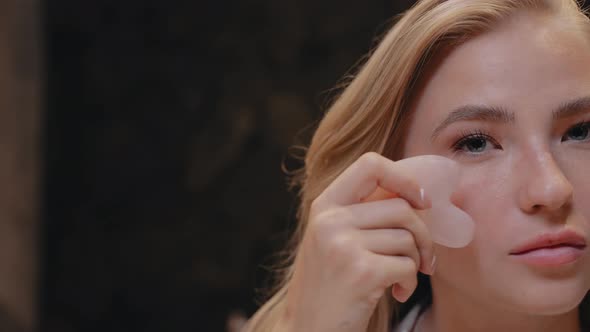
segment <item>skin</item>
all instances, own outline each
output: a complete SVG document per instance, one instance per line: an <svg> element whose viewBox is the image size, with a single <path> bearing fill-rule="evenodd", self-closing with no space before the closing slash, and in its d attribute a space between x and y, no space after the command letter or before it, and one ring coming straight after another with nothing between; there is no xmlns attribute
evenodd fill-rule
<svg viewBox="0 0 590 332"><path fill-rule="evenodd" d="M412 105L412 115L403 150L403 157L435 153L456 160L463 169L463 178L453 201L472 216L476 223L475 238L466 248L450 249L433 244L429 232L415 210L430 208L428 193L422 199L419 185L393 161L374 153L365 154L340 175L312 204L307 228L299 247L285 301L285 309L279 323L281 331L323 331L358 332L366 330L371 315L385 290L393 284L392 295L400 302L406 301L416 288L418 271L433 274L432 263L436 252L437 271L431 276L433 304L423 317L416 331L578 331L578 305L590 288L590 259L587 248L579 261L553 269L535 268L514 260L509 251L536 235L565 228L573 229L587 238L590 234L590 177L587 170L590 163L590 138L571 128L581 121L590 121L590 106L585 113L558 120L553 120L552 111L565 102L590 95L590 70L584 70L590 58L590 45L578 29L563 24L572 20L533 13L522 13L505 22L491 32L481 35L438 57L425 78ZM432 131L455 109L468 104L502 107L513 113L514 124L485 121L460 121L447 127L431 142ZM483 130L492 137L489 141L476 139L455 152L453 146L464 131Z"/></svg>
<svg viewBox="0 0 590 332"><path fill-rule="evenodd" d="M470 214L477 224L473 242L465 248L451 249L434 245L439 266L431 279L433 290L433 304L420 321L417 331L578 331L578 305L590 288L590 255L587 248L578 262L555 268L530 267L509 256L511 250L536 235L566 228L574 230L590 241L590 177L587 172L590 161L590 136L570 128L578 123L590 120L590 104L580 114L554 121L552 111L570 100L590 96L590 71L587 64L590 60L590 35L561 22L567 21L544 13L520 13L490 32L473 39L440 57L435 67L430 69L413 106L413 115L404 149L404 157L425 154L438 154L454 159L462 165L464 176L456 197L456 204ZM501 107L514 114L514 123L499 123L492 121L459 121L448 126L431 142L432 132L455 108L470 104ZM455 152L452 147L462 134L483 131L493 139L475 138Z"/></svg>

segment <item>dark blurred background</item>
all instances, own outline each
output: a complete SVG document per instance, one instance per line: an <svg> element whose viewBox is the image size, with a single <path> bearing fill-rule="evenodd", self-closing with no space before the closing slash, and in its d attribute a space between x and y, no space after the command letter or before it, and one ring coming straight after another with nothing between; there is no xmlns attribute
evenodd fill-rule
<svg viewBox="0 0 590 332"><path fill-rule="evenodd" d="M266 287L270 276L264 266L273 264L272 254L283 247L294 221L297 204L295 192L289 191L283 164L292 169L300 164L289 156L293 145L307 143L314 126L332 96L331 88L374 46L376 38L389 28L392 16L409 7L413 1L359 1L259 0L248 1L108 0L97 1L53 0L43 3L43 37L45 41L46 99L44 144L45 174L45 212L40 319L44 331L225 331L227 316L234 311L250 316L258 306L256 289Z"/></svg>

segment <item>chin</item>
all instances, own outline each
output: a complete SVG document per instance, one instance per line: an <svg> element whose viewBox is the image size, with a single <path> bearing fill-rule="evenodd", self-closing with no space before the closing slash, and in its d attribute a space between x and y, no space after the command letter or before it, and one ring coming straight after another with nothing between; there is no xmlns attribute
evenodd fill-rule
<svg viewBox="0 0 590 332"><path fill-rule="evenodd" d="M569 312L577 308L588 294L588 287L581 287L571 283L554 281L545 283L545 287L527 287L523 290L513 293L510 300L515 310L533 315L557 315Z"/></svg>
<svg viewBox="0 0 590 332"><path fill-rule="evenodd" d="M521 305L521 310L532 315L558 315L566 313L571 311L577 308L580 304L584 298L584 296L579 296L575 298L563 298L548 300L543 303L525 303L522 307Z"/></svg>

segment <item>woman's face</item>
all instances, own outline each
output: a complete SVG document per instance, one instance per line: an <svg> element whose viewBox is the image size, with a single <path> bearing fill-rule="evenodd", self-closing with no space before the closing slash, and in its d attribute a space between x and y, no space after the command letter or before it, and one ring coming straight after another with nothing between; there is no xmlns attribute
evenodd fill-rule
<svg viewBox="0 0 590 332"><path fill-rule="evenodd" d="M525 260L511 253L519 246L542 234L571 230L581 235L590 243L590 136L588 132L590 119L590 36L567 19L523 13L503 23L493 31L477 37L439 57L436 65L428 71L412 106L413 114L403 152L405 157L426 154L438 154L454 159L463 167L463 177L456 196L456 203L473 217L476 223L475 238L469 246L459 249L436 246L437 270L431 279L435 296L501 307L505 309L538 314L555 314L568 311L576 307L590 288L590 248L583 249L579 258L573 261Z"/></svg>

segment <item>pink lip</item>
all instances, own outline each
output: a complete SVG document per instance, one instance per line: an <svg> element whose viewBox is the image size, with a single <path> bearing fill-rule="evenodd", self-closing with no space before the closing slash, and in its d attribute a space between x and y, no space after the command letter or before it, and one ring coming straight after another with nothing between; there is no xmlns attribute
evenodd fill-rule
<svg viewBox="0 0 590 332"><path fill-rule="evenodd" d="M511 249L510 255L515 257L522 261L533 265L544 266L553 266L565 264L575 261L582 255L583 251L586 247L586 240L582 235L570 230L565 230L555 233L547 233L537 236L512 250Z"/></svg>

